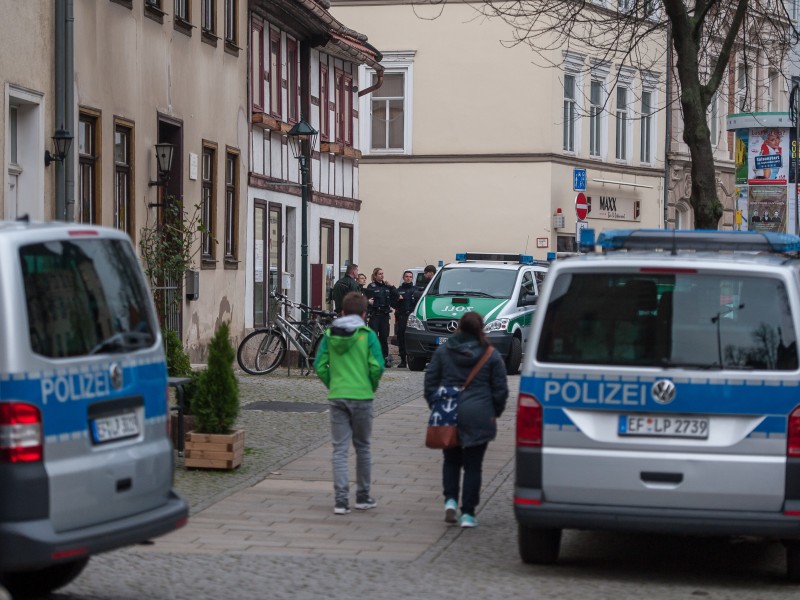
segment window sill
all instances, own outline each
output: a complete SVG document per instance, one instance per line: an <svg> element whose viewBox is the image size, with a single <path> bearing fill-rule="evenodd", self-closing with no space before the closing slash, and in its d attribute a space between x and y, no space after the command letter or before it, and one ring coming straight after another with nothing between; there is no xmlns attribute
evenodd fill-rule
<svg viewBox="0 0 800 600"><path fill-rule="evenodd" d="M179 17L175 17L173 25L175 30L180 32L190 37L192 36L192 30L196 27L189 22Z"/></svg>
<svg viewBox="0 0 800 600"><path fill-rule="evenodd" d="M252 124L257 125L264 129L275 131L288 132L290 128L289 125L284 123L275 117L267 113L254 111L251 118Z"/></svg>
<svg viewBox="0 0 800 600"><path fill-rule="evenodd" d="M201 257L201 270L211 270L216 269L217 261L211 257Z"/></svg>
<svg viewBox="0 0 800 600"><path fill-rule="evenodd" d="M145 16L151 19L160 24L163 24L163 18L166 13L159 8L151 5L145 4L144 7L144 12Z"/></svg>
<svg viewBox="0 0 800 600"><path fill-rule="evenodd" d="M345 157L359 159L362 157L362 152L350 146L337 142L320 142L320 152L325 153L344 156Z"/></svg>
<svg viewBox="0 0 800 600"><path fill-rule="evenodd" d="M115 3L120 5L129 9L132 9L132 0L111 0L112 3Z"/></svg>
<svg viewBox="0 0 800 600"><path fill-rule="evenodd" d="M216 48L217 47L219 38L212 31L203 29L201 32L201 40L206 43Z"/></svg>
<svg viewBox="0 0 800 600"><path fill-rule="evenodd" d="M234 43L226 39L225 42L225 52L234 56L238 57L240 52L241 48Z"/></svg>
<svg viewBox="0 0 800 600"><path fill-rule="evenodd" d="M225 257L224 262L224 270L238 270L240 261L232 257Z"/></svg>

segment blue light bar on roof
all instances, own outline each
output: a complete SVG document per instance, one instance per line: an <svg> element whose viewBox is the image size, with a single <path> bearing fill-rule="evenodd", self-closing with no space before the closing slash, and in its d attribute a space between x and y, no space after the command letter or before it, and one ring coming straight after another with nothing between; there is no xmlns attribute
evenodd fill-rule
<svg viewBox="0 0 800 600"><path fill-rule="evenodd" d="M617 230L600 233L597 243L603 250L658 250L675 252L679 250L712 251L758 251L778 253L800 252L800 237L790 234L772 232L752 231L683 230L637 229L639 230Z"/></svg>
<svg viewBox="0 0 800 600"><path fill-rule="evenodd" d="M478 261L513 262L523 264L534 264L533 256L529 255L508 253L510 254L500 253L485 253L468 252L464 253L456 253L456 262Z"/></svg>

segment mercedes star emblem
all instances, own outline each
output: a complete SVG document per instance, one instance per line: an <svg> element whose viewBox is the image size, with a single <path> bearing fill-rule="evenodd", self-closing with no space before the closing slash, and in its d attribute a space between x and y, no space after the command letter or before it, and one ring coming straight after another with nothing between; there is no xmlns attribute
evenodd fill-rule
<svg viewBox="0 0 800 600"><path fill-rule="evenodd" d="M452 320L447 325L447 330L452 333L456 331L458 327L458 321Z"/></svg>

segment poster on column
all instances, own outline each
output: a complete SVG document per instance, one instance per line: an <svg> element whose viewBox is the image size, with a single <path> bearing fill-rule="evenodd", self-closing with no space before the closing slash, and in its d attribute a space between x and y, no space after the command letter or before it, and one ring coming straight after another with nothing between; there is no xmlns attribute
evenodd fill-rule
<svg viewBox="0 0 800 600"><path fill-rule="evenodd" d="M786 232L787 216L787 204L788 188L784 185L752 185L748 191L748 226L749 230L780 232Z"/></svg>
<svg viewBox="0 0 800 600"><path fill-rule="evenodd" d="M735 192L736 204L736 210L741 217L741 221L740 223L738 216L736 221L737 229L744 231L749 230L749 221L751 216L748 212L748 187L745 185L736 188Z"/></svg>
<svg viewBox="0 0 800 600"><path fill-rule="evenodd" d="M789 167L791 154L789 129L778 127L767 127L763 128L751 128L749 132L748 149L748 180L751 185L771 184L772 183L785 185L788 180Z"/></svg>
<svg viewBox="0 0 800 600"><path fill-rule="evenodd" d="M735 137L735 185L746 185L748 181L748 157L749 129L744 128L736 130Z"/></svg>

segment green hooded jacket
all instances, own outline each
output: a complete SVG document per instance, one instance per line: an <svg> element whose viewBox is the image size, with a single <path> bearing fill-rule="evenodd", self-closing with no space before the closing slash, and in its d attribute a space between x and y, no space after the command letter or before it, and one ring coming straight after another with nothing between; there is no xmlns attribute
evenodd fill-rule
<svg viewBox="0 0 800 600"><path fill-rule="evenodd" d="M355 314L337 318L326 332L319 345L314 364L315 371L328 389L328 399L372 400L385 367L379 340L374 331L365 325L363 319Z"/></svg>

